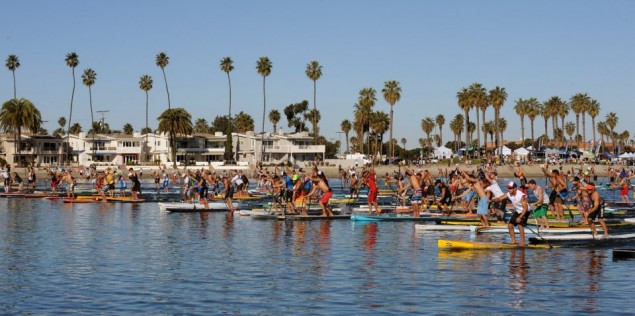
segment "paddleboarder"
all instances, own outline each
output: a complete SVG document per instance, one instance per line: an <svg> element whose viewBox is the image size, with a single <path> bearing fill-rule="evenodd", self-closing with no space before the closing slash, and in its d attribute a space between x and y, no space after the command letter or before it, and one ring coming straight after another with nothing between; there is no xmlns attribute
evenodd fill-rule
<svg viewBox="0 0 635 316"><path fill-rule="evenodd" d="M525 194L518 190L517 184L514 182L509 182L507 185L508 193L498 198L492 199L495 201L499 201L508 198L511 202L514 208L512 215L508 223L508 228L512 243L517 244L521 246L525 246L525 238L524 227L526 224L529 216L527 199ZM520 243L517 242L514 230L514 227L518 227L520 235Z"/></svg>
<svg viewBox="0 0 635 316"><path fill-rule="evenodd" d="M553 169L551 172L547 170L547 166L543 166L542 169L543 173L549 178L551 185L552 191L549 197L549 204L554 210L558 221L564 221L564 215L563 202L568 194L567 185L563 174L560 174L559 169Z"/></svg>
<svg viewBox="0 0 635 316"><path fill-rule="evenodd" d="M534 217L539 224L541 229L549 229L549 225L547 217L547 214L549 199L543 188L536 184L535 180L531 179L533 180L529 180L528 185L537 199L537 201L529 206L535 207L534 213Z"/></svg>
<svg viewBox="0 0 635 316"><path fill-rule="evenodd" d="M604 199L600 197L600 193L595 190L595 184L591 183L587 185L587 193L590 194L591 202L591 207L589 211L588 217L589 223L591 227L593 236L597 236L597 232L595 222L596 218L600 224L603 230L603 234L604 238L608 238L608 229L606 224L604 220L604 205L605 207Z"/></svg>
<svg viewBox="0 0 635 316"><path fill-rule="evenodd" d="M323 196L320 198L319 203L322 209L322 217L332 217L333 214L329 205L329 201L332 196L333 192L329 185L326 177L322 171L317 171L316 176L312 176L311 179L314 183L314 187L315 186L323 192ZM318 169L314 167L314 171ZM314 194L313 192L308 195Z"/></svg>
<svg viewBox="0 0 635 316"><path fill-rule="evenodd" d="M485 188L489 186L489 182L486 178L484 174L481 174L478 179L462 171L462 175L468 182L471 189L478 195L479 199L477 206L477 214L481 222L481 226L487 227L489 226L488 215L488 196L485 190Z"/></svg>
<svg viewBox="0 0 635 316"><path fill-rule="evenodd" d="M422 196L422 190L420 186L419 181L416 175L412 169L406 169L405 173L409 178L409 182L407 187L412 188L413 193L411 197L411 201L413 212L413 216L418 217L420 216L420 207Z"/></svg>

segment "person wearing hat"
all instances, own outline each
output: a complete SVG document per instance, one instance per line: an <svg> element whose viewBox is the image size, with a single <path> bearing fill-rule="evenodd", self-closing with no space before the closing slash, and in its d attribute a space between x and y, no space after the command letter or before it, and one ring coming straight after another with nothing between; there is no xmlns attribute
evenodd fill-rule
<svg viewBox="0 0 635 316"><path fill-rule="evenodd" d="M604 199L600 195L595 189L595 184L591 183L587 185L587 193L590 195L591 205L588 216L588 222L591 227L593 236L597 238L597 231L595 223L596 218L600 224L603 230L603 234L604 238L608 238L608 229L606 224L604 220Z"/></svg>
<svg viewBox="0 0 635 316"><path fill-rule="evenodd" d="M494 198L493 201L499 201L508 198L511 202L514 208L512 215L508 223L508 230L513 244L518 244L525 247L525 238L524 227L526 224L529 216L527 199L525 194L520 191L516 183L512 181L508 183L506 187L509 191L504 195L498 198ZM518 227L520 235L520 242L518 243L515 236L514 227Z"/></svg>
<svg viewBox="0 0 635 316"><path fill-rule="evenodd" d="M317 175L311 177L310 179L314 182L314 186L318 189L323 192L323 194L319 201L319 204L322 210L321 216L326 217L332 217L333 215L331 208L329 204L329 201L332 196L333 192L329 185L326 177L322 171L317 171ZM316 193L318 191L314 189L308 196L309 197Z"/></svg>
<svg viewBox="0 0 635 316"><path fill-rule="evenodd" d="M373 165L370 170L364 173L364 184L369 187L368 194L368 201L369 211L372 215L373 211L373 206L374 206L376 214L380 214L382 211L378 205L378 189L376 181L376 174Z"/></svg>

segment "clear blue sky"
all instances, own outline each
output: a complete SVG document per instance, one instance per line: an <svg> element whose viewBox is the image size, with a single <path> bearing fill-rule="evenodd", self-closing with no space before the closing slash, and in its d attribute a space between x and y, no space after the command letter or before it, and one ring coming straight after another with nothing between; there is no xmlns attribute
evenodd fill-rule
<svg viewBox="0 0 635 316"><path fill-rule="evenodd" d="M145 124L145 96L138 86L139 77L146 73L154 78L154 89L150 91L150 127L156 127L156 118L168 105L161 71L155 64L155 55L164 50L171 59L166 70L172 105L188 109L194 118L203 117L209 120L227 113L228 101L227 77L219 68L221 57L231 56L236 67L232 73L233 113L244 111L252 114L259 132L262 118L262 79L254 68L259 57L268 56L273 64L272 74L267 78L267 112L307 99L312 103L313 84L304 73L307 62L317 59L323 67L323 76L318 82L317 106L322 116L322 135L337 141L340 121L353 118L353 108L361 88L372 87L378 91L376 110L390 111L380 92L386 80L398 80L402 87L402 99L395 107L395 138L407 137L407 148L415 147L423 133L419 124L424 117L444 114L448 123L459 111L456 100L456 92L474 82L481 82L488 90L498 85L506 88L509 96L502 110L509 123L505 139L520 139L519 119L512 109L517 98L537 97L541 102L555 95L567 100L576 93L585 92L601 103L601 120L611 110L619 115L618 133L626 129L634 135L635 118L631 113L635 96L635 1L621 1L322 1L26 1L4 2L0 36L0 52L3 62L10 53L18 55L22 66L16 71L18 97L30 98L40 109L50 132L56 128L58 116L68 116L72 84L71 73L64 60L66 54L75 50L79 57L73 119L87 129L90 124L88 89L82 85L80 75L86 67L95 70L98 77L92 89L94 110L110 109L105 118L112 128L119 128L128 121L138 130ZM11 72L4 68L0 73L0 99L7 100L13 97ZM443 133L445 141L453 139L447 123ZM536 120L536 134L543 134L543 122ZM487 114L488 120L494 117L491 109ZM267 119L266 130L273 130ZM566 121L576 121L571 114ZM526 137L530 126L526 121ZM587 137L591 131L589 119Z"/></svg>

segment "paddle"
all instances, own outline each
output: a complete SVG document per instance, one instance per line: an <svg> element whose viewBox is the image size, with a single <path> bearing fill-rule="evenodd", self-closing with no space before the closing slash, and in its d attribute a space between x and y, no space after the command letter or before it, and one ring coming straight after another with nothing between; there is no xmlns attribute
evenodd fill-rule
<svg viewBox="0 0 635 316"><path fill-rule="evenodd" d="M546 242L546 243L551 250L554 247L548 242L549 241L545 239L537 232L535 232L528 226L525 227L530 230L530 231L536 235L541 239Z"/></svg>

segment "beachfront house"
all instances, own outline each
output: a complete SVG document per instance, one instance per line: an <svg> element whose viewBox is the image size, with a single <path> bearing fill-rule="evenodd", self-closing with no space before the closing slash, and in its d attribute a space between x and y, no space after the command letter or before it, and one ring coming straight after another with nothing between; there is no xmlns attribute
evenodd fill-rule
<svg viewBox="0 0 635 316"><path fill-rule="evenodd" d="M315 145L312 136L309 136L307 132L291 133L285 133L281 127L276 133L256 133L252 131L244 133L232 133L236 161L241 161L255 164L260 161L266 164L291 163L306 161L314 161L323 157L325 153L325 145Z"/></svg>
<svg viewBox="0 0 635 316"><path fill-rule="evenodd" d="M63 159L64 147L63 140L57 137L48 135L40 135L22 134L19 148L16 153L13 134L9 133L4 133L0 138L0 156L8 163L14 165L21 161L27 164L38 165L47 165L56 164Z"/></svg>

